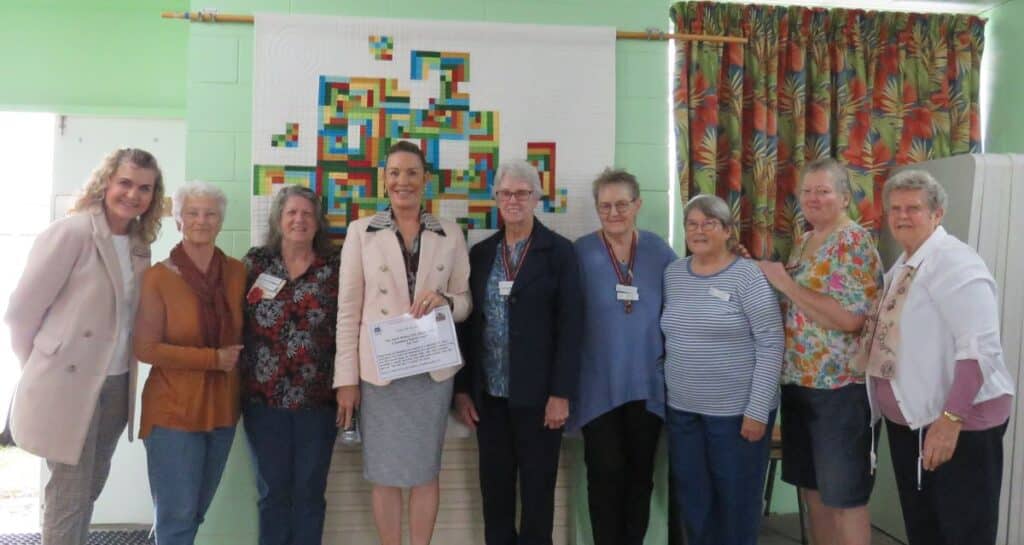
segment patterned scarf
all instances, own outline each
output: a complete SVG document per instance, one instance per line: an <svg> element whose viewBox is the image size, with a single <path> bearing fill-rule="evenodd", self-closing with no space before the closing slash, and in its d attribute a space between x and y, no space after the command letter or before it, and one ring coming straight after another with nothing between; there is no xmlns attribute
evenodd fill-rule
<svg viewBox="0 0 1024 545"><path fill-rule="evenodd" d="M906 265L893 285L875 304L869 313L864 325L860 343L860 348L854 363L857 370L866 371L871 376L888 380L892 380L895 376L899 359L900 333L900 319L905 301L917 269Z"/></svg>
<svg viewBox="0 0 1024 545"><path fill-rule="evenodd" d="M183 248L182 243L178 243L170 252L170 260L178 269L182 277L191 288L199 300L199 325L204 338L204 347L219 348L231 343L230 339L224 339L221 334L231 336L231 315L226 296L223 274L227 257L219 248L215 248L215 253L205 274L199 270Z"/></svg>

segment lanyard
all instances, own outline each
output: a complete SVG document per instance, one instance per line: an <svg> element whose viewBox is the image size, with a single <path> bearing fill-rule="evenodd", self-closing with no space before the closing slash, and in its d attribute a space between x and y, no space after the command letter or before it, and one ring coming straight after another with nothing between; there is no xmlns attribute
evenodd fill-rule
<svg viewBox="0 0 1024 545"><path fill-rule="evenodd" d="M520 255L519 260L514 270L510 270L511 254L509 245L505 239L502 240L503 259L503 265L506 281L514 281L526 260L529 249L532 244L532 233L526 243Z"/></svg>
<svg viewBox="0 0 1024 545"><path fill-rule="evenodd" d="M622 273L621 268L615 257L610 243L606 237L603 231L601 231L601 236L605 246L606 250L619 284L626 285L632 285L633 276L633 272L635 265L638 236L634 230L630 249L630 253L627 270L625 274Z"/></svg>

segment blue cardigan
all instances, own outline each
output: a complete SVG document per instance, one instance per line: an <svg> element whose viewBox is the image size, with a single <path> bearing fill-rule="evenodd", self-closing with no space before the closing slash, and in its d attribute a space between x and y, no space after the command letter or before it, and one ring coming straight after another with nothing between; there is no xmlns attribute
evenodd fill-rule
<svg viewBox="0 0 1024 545"><path fill-rule="evenodd" d="M639 231L633 285L637 286L640 297L629 314L624 313L623 303L616 299L615 288L617 278L602 240L596 232L576 240L575 247L580 266L581 289L583 293L583 330L580 379L577 396L571 406L568 429L575 430L608 411L631 401L646 400L648 411L664 418L665 391L663 370L664 342L659 323L662 309L664 269L677 258L675 252L656 234L646 231Z"/></svg>

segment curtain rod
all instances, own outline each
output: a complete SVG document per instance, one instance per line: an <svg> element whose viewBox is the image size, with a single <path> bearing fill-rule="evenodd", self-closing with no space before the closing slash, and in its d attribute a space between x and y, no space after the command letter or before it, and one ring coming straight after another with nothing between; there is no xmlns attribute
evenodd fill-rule
<svg viewBox="0 0 1024 545"><path fill-rule="evenodd" d="M728 43L745 44L748 40L743 37L672 33L667 33L654 29L649 29L645 31L616 31L616 38L622 40L637 40L660 41L668 40L701 41L715 43ZM162 12L161 17L168 19L174 19L187 20L191 22L218 23L231 23L252 24L255 16L236 14L223 14L212 11L201 10L190 12Z"/></svg>

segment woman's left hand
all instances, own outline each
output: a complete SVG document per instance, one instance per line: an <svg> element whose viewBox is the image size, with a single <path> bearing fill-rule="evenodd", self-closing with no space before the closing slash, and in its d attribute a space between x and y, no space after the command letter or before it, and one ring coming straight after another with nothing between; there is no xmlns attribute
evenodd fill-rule
<svg viewBox="0 0 1024 545"><path fill-rule="evenodd" d="M926 430L922 453L923 469L933 471L943 464L951 459L955 451L956 445L961 428L961 424L952 421L941 414Z"/></svg>
<svg viewBox="0 0 1024 545"><path fill-rule="evenodd" d="M764 437L766 430L766 424L753 419L747 416L743 416L740 434L746 441L755 442L759 441Z"/></svg>
<svg viewBox="0 0 1024 545"><path fill-rule="evenodd" d="M425 315L437 307L447 305L447 301L435 291L424 290L416 294L409 312L414 318L419 318Z"/></svg>
<svg viewBox="0 0 1024 545"><path fill-rule="evenodd" d="M546 405L544 421L544 427L550 429L558 429L564 426L568 417L569 411L569 403L567 398L550 396Z"/></svg>

